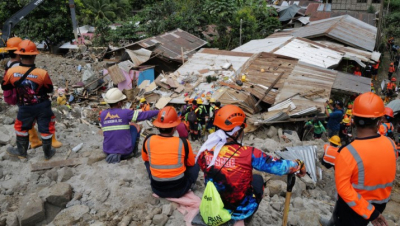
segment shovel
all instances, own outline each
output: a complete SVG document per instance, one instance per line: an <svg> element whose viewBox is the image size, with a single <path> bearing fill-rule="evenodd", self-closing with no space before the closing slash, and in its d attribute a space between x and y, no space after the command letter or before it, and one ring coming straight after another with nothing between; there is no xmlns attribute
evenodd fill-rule
<svg viewBox="0 0 400 226"><path fill-rule="evenodd" d="M287 190L286 194L284 210L283 215L283 221L282 226L287 226L288 217L290 202L292 191L293 188L295 184L295 174L292 173L287 175Z"/></svg>

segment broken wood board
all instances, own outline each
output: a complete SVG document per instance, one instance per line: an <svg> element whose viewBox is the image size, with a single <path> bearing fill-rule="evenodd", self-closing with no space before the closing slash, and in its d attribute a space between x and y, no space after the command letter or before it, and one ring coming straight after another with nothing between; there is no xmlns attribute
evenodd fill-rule
<svg viewBox="0 0 400 226"><path fill-rule="evenodd" d="M31 172L36 171L54 168L54 167L58 167L73 166L78 165L85 164L88 162L88 158L74 158L72 159L60 160L44 162L40 162L31 164Z"/></svg>
<svg viewBox="0 0 400 226"><path fill-rule="evenodd" d="M173 98L167 97L161 97L158 102L157 102L155 106L157 109L161 109L165 107L171 100Z"/></svg>
<svg viewBox="0 0 400 226"><path fill-rule="evenodd" d="M143 49L135 50L131 50L127 49L126 51L131 59L134 65L137 66L138 66L145 62L149 60L152 53L153 52L148 50L141 48Z"/></svg>
<svg viewBox="0 0 400 226"><path fill-rule="evenodd" d="M122 70L126 72L129 72L131 68L135 66L131 61L128 60L118 63L118 65L120 68Z"/></svg>
<svg viewBox="0 0 400 226"><path fill-rule="evenodd" d="M152 83L145 88L145 93L149 93L153 91L157 88L157 86L154 81Z"/></svg>
<svg viewBox="0 0 400 226"><path fill-rule="evenodd" d="M140 89L144 89L150 84L150 80L145 80L137 87Z"/></svg>
<svg viewBox="0 0 400 226"><path fill-rule="evenodd" d="M118 65L113 65L107 69L109 73L114 84L117 84L126 80L125 76L122 74L121 70Z"/></svg>
<svg viewBox="0 0 400 226"><path fill-rule="evenodd" d="M166 83L172 88L177 88L179 84L175 83L177 82L175 81L171 78L167 78L167 82Z"/></svg>
<svg viewBox="0 0 400 226"><path fill-rule="evenodd" d="M179 85L177 89L174 90L175 93L180 93L186 88L182 85Z"/></svg>
<svg viewBox="0 0 400 226"><path fill-rule="evenodd" d="M160 74L155 80L156 85L165 89L170 89L170 87L166 84L160 81L163 79L164 79L164 75Z"/></svg>
<svg viewBox="0 0 400 226"><path fill-rule="evenodd" d="M242 87L232 84L224 82L219 82L219 84L223 86L227 86L234 89L238 90L242 90Z"/></svg>

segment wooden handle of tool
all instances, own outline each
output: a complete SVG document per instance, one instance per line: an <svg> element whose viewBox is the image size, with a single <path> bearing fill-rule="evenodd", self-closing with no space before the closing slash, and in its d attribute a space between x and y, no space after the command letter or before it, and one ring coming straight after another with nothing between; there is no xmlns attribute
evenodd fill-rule
<svg viewBox="0 0 400 226"><path fill-rule="evenodd" d="M287 192L286 194L285 203L284 209L283 216L282 226L287 226L288 218L289 209L291 196L291 192Z"/></svg>

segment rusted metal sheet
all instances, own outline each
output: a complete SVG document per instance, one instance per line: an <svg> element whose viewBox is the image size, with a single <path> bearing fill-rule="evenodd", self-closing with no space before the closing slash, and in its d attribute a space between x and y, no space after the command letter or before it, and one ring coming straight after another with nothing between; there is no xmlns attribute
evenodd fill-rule
<svg viewBox="0 0 400 226"><path fill-rule="evenodd" d="M345 92L351 94L359 94L367 92L369 92L371 88L370 84L371 82L370 78L363 77L341 72L338 72L334 83L332 89L341 92Z"/></svg>
<svg viewBox="0 0 400 226"><path fill-rule="evenodd" d="M297 29L292 32L291 35L297 37L312 38L319 37L323 36L328 37L345 44L370 51L374 50L377 32L377 28L371 25L352 17L348 15L345 15L337 17L315 21L310 23L306 26Z"/></svg>
<svg viewBox="0 0 400 226"><path fill-rule="evenodd" d="M273 88L278 89L282 87L284 82L295 66L297 64L298 60L290 57L274 54L262 52L263 53L256 54L247 61L244 65L242 69L240 74L246 75L246 81L243 85L243 89L251 93L258 98L263 98L266 91L278 77L282 73L283 73L282 77L276 84ZM275 99L276 91L272 90L268 95L264 97L263 102L273 104Z"/></svg>
<svg viewBox="0 0 400 226"><path fill-rule="evenodd" d="M324 108L323 104L329 99L331 90L334 82L336 78L337 71L327 69L299 62L294 68L286 80L275 99L276 103L282 102L289 98L296 105L296 109L290 112L289 115L293 115L297 113L314 107L322 109ZM320 90L322 89L325 91L322 93L318 91L316 96L312 98L308 97L303 97L302 94L310 93L311 92Z"/></svg>
<svg viewBox="0 0 400 226"><path fill-rule="evenodd" d="M178 28L178 29L153 37L148 38L134 43L118 49L111 51L112 52L119 52L124 49L137 49L139 46L145 48L152 48L153 53L158 56L161 57L176 61L182 61L182 57L181 48L183 49L184 58L187 59L195 50L200 48L206 44L207 42L189 33Z"/></svg>

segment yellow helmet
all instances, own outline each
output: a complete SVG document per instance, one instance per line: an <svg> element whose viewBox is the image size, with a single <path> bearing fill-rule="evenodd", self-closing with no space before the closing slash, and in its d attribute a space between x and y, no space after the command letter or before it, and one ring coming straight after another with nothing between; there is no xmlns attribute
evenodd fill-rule
<svg viewBox="0 0 400 226"><path fill-rule="evenodd" d="M333 100L331 98L329 101L329 104L332 104L333 102Z"/></svg>
<svg viewBox="0 0 400 226"><path fill-rule="evenodd" d="M145 98L141 98L140 101L140 103L142 103L146 101L146 99Z"/></svg>
<svg viewBox="0 0 400 226"><path fill-rule="evenodd" d="M352 115L352 110L350 109L349 108L346 112L347 115Z"/></svg>
<svg viewBox="0 0 400 226"><path fill-rule="evenodd" d="M340 140L339 136L336 135L332 136L329 140L329 142L339 146L341 144L341 140Z"/></svg>
<svg viewBox="0 0 400 226"><path fill-rule="evenodd" d="M208 101L211 103L215 103L217 101L213 98L212 98Z"/></svg>
<svg viewBox="0 0 400 226"><path fill-rule="evenodd" d="M203 102L201 98L199 98L195 101L197 101L197 104L203 104Z"/></svg>
<svg viewBox="0 0 400 226"><path fill-rule="evenodd" d="M350 123L350 119L349 118L345 118L341 121L346 124Z"/></svg>

